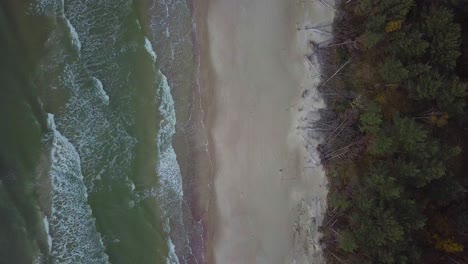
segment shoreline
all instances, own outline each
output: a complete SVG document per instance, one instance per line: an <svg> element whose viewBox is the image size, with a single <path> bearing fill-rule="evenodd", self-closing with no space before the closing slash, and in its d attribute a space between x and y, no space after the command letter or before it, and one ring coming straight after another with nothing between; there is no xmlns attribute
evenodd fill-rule
<svg viewBox="0 0 468 264"><path fill-rule="evenodd" d="M207 131L208 142L207 146L209 155L211 158L211 174L208 176L210 180L208 184L213 189L214 175L216 171L215 154L215 150L212 144L213 140L211 132L212 122L215 115L213 112L213 98L215 98L215 92L209 74L214 72L209 58L209 45L206 19L205 18L208 12L208 8L210 0L203 1L199 0L188 0L192 9L192 14L195 25L195 39L198 62L198 81L201 97L201 108L204 113L203 118L203 122ZM202 219L202 223L204 230L204 263L214 263L213 244L213 238L216 231L215 218L216 220L216 201L214 191L208 193L211 196L208 210Z"/></svg>
<svg viewBox="0 0 468 264"><path fill-rule="evenodd" d="M311 205L318 200L326 202L326 180L323 170L310 168L303 170L299 169L308 163L308 150L304 146L304 142L297 128L299 121L305 112L316 111L317 107L313 105L305 105L300 93L304 93L304 87L318 82L310 76L308 63L305 59L304 47L308 45L308 34L292 28L289 20L289 35L294 35L290 43L291 47L286 47L287 51L279 54L279 56L295 56L292 69L287 67L282 69L293 72L296 84L300 83L300 88L296 90L291 88L286 104L288 105L288 117L286 127L291 127L281 136L286 142L278 149L285 152L284 158L290 161L285 165L295 171L294 176L299 179L292 183L276 183L274 187L282 193L279 202L283 203L281 208L276 208L284 213L282 223L288 225L287 231L288 241L283 242L281 246L270 244L269 254L280 249L284 258L284 262L291 263L301 258L301 254L310 259L317 260L317 254L320 255L321 250L319 246L306 252L300 252L299 248L306 246L304 239L311 237L309 235L299 238L293 230L298 226L310 224L309 220L315 219L315 229L307 231L312 233L313 239L318 242L321 236L317 230L325 212L325 206L318 205L321 209L317 210L317 204ZM213 5L224 1L193 1L195 19L197 28L196 32L198 41L200 64L200 85L202 97L202 105L205 112L204 119L208 134L209 144L208 144L210 156L217 159L213 164L213 181L215 188L214 198L211 202L208 215L204 220L206 242L204 246L207 263L217 263L216 259L225 261L232 258L232 252L245 255L246 247L240 247L233 249L233 244L228 245L225 255L219 251L219 244L227 243L221 239L226 236L225 228L229 229L229 224L224 226L223 230L219 229L223 215L219 207L230 207L229 203L220 203L218 193L222 186L216 183L219 179L219 173L224 166L218 164L225 149L219 147L219 136L225 133L216 133L217 122L223 117L219 107L220 99L218 69L213 61L213 50L221 46L212 43L213 36L217 34L208 27L214 23L209 23L210 17L217 12L212 10ZM301 22L305 24L307 19L311 19L304 13L312 12L312 7L303 9L297 2L288 7L291 20L304 19L304 21L295 22L296 26ZM265 220L278 217L278 215L268 213L264 215L254 212L249 214ZM268 253L261 256L255 256L256 254L248 253L246 257L246 263L250 263L247 258L259 260L259 257L271 258ZM241 207L241 211L251 209L237 197L233 204L237 201L237 207ZM314 191L321 193L309 202L304 202L311 199L306 193ZM238 237L229 236L229 240L235 239L248 241L241 234L234 234ZM262 236L256 242L262 248L266 247L261 244L266 241ZM313 3L315 12L323 12L317 3ZM305 211L311 216L304 219L299 216ZM260 201L254 198L248 201L254 203ZM250 217L248 213L240 217L245 219ZM241 8L245 8L246 3L239 3ZM303 47L292 51L296 45ZM280 182L286 182L288 179L279 179ZM275 145L277 137L271 142ZM266 200L274 205L275 201ZM267 233L258 233L259 237ZM334 16L329 16L330 23ZM238 187L235 182L231 187ZM269 4L282 4L278 2ZM222 38L221 35L214 38ZM302 41L305 43L293 43ZM275 200L279 197L271 197ZM251 180L246 177L245 181ZM310 185L315 188L309 189ZM266 170L272 172L271 168ZM280 173L284 169L279 169ZM258 109L262 111L266 109ZM274 258L272 260L279 261Z"/></svg>

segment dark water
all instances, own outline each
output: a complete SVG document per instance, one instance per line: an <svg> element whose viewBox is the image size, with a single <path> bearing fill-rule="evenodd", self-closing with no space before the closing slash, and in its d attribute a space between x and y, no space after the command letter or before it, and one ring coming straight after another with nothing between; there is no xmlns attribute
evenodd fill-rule
<svg viewBox="0 0 468 264"><path fill-rule="evenodd" d="M24 3L20 1L1 1L0 6L0 113L0 234L0 263L30 263L34 253L45 249L45 244L40 242L41 236L40 213L34 188L35 168L40 156L41 146L40 142L41 134L45 130L44 121L37 98L37 89L33 83L31 74L40 55L40 44L44 39L45 32L42 27L37 27L33 30L33 25L44 21L27 17L24 12Z"/></svg>
<svg viewBox="0 0 468 264"><path fill-rule="evenodd" d="M186 255L194 255L190 248L189 229L184 229L182 207L184 196L181 174L176 153L172 145L178 123L173 96L175 87L190 86L193 82L193 58L187 58L187 66L175 65L181 61L173 59L183 52L194 52L190 38L191 18L186 1L76 0L31 0L25 1L3 1L0 25L2 58L0 75L2 83L1 95L0 162L1 170L0 201L1 227L0 263L180 263L190 263ZM164 30L168 32L183 32L183 36L172 38L157 35ZM177 21L184 31L167 27L168 21ZM168 11L162 15L149 9L162 5ZM175 74L171 67L185 70L186 74ZM181 98L187 89L179 89ZM167 79L163 72L173 73ZM141 13L141 8L149 8L147 12Z"/></svg>

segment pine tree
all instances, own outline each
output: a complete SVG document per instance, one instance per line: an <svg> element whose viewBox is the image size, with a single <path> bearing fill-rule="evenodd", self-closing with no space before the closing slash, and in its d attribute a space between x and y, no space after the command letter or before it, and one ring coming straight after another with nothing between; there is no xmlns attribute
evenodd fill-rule
<svg viewBox="0 0 468 264"><path fill-rule="evenodd" d="M387 15L393 19L404 19L414 5L414 0L385 0L377 1L367 0L363 0L359 2L361 10L365 12L369 13L373 11L378 13Z"/></svg>
<svg viewBox="0 0 468 264"><path fill-rule="evenodd" d="M427 40L430 44L429 51L431 64L446 70L451 70L455 68L457 59L460 55L460 41L461 31L460 26L452 21L454 20L452 12L445 8L434 6L423 12L422 19L421 32L425 35Z"/></svg>
<svg viewBox="0 0 468 264"><path fill-rule="evenodd" d="M403 118L396 116L394 119L395 133L395 137L401 149L411 154L418 155L425 154L421 151L427 150L428 144L427 140L428 136L428 132L424 129L411 118Z"/></svg>
<svg viewBox="0 0 468 264"><path fill-rule="evenodd" d="M378 6L380 11L385 14L392 19L399 20L404 19L414 5L414 0L382 0L378 2Z"/></svg>
<svg viewBox="0 0 468 264"><path fill-rule="evenodd" d="M378 71L380 76L385 83L386 84L396 84L400 83L408 78L409 74L409 72L399 60L395 58L389 58L383 62L379 67Z"/></svg>
<svg viewBox="0 0 468 264"><path fill-rule="evenodd" d="M423 39L423 34L415 30L407 30L409 31L398 32L392 35L392 37L386 49L392 55L404 61L412 60L422 58L426 53L429 46L429 43Z"/></svg>
<svg viewBox="0 0 468 264"><path fill-rule="evenodd" d="M369 153L373 155L380 156L388 156L392 154L395 150L395 144L392 138L388 136L381 131L380 131L372 141L369 147Z"/></svg>
<svg viewBox="0 0 468 264"><path fill-rule="evenodd" d="M385 34L386 16L382 15L375 15L377 16L372 16L367 22L366 26L365 39L365 47L368 49L372 48L379 44L385 38Z"/></svg>
<svg viewBox="0 0 468 264"><path fill-rule="evenodd" d="M447 110L449 113L456 114L460 114L464 112L465 104L465 97L467 93L467 87L468 89L467 83L463 83L456 77L452 77L451 79L441 91L438 95L437 100L438 105L443 109Z"/></svg>
<svg viewBox="0 0 468 264"><path fill-rule="evenodd" d="M395 178L390 175L388 170L381 164L377 166L373 166L370 170L369 174L364 178L363 183L364 188L366 188L366 192L372 192L375 197L380 200L386 201L390 201L399 198L402 191Z"/></svg>
<svg viewBox="0 0 468 264"><path fill-rule="evenodd" d="M442 77L435 71L433 71L429 74L422 74L417 77L413 79L408 81L408 89L410 93L411 97L412 97L418 100L431 100L435 99L440 95L440 91L444 84Z"/></svg>
<svg viewBox="0 0 468 264"><path fill-rule="evenodd" d="M358 245L357 245L353 234L349 231L345 231L340 235L342 235L339 240L339 247L344 251L348 253L350 253L358 249Z"/></svg>
<svg viewBox="0 0 468 264"><path fill-rule="evenodd" d="M376 104L374 103L370 103L364 108L364 112L360 115L360 127L361 131L362 131L375 134L379 131L382 123L382 116L380 107Z"/></svg>

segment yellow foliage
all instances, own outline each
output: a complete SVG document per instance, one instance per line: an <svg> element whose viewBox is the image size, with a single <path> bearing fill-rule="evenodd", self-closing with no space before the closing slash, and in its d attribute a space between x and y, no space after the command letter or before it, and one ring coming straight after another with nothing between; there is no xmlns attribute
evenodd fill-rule
<svg viewBox="0 0 468 264"><path fill-rule="evenodd" d="M436 241L436 242L435 246L437 250L443 251L447 253L457 253L465 251L463 245L460 244L455 242L454 239L455 238L447 238L443 239L438 236L439 235L435 235L433 236Z"/></svg>
<svg viewBox="0 0 468 264"><path fill-rule="evenodd" d="M435 113L433 112L429 114L428 119L429 124L434 125L435 125L438 127L442 127L448 124L448 114L444 112L445 113L439 114L441 113Z"/></svg>
<svg viewBox="0 0 468 264"><path fill-rule="evenodd" d="M387 101L387 99L385 95L383 94L378 95L375 99L375 101L376 101L382 105L384 105Z"/></svg>
<svg viewBox="0 0 468 264"><path fill-rule="evenodd" d="M432 113L430 114L428 119L430 124L433 125L437 123L438 119L436 114L434 113Z"/></svg>
<svg viewBox="0 0 468 264"><path fill-rule="evenodd" d="M437 123L438 128L439 127L442 127L446 125L447 124L447 120L439 119Z"/></svg>
<svg viewBox="0 0 468 264"><path fill-rule="evenodd" d="M437 126L439 127L443 127L443 126L447 125L448 121L448 115L449 114L445 113L437 120Z"/></svg>
<svg viewBox="0 0 468 264"><path fill-rule="evenodd" d="M388 33L394 32L400 30L402 25L402 20L394 20L396 21L392 21L388 22L385 28L385 31Z"/></svg>

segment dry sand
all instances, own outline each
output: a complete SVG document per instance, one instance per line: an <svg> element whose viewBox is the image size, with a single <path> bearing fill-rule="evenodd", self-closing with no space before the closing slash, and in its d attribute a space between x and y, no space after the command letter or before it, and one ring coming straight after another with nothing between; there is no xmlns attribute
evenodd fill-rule
<svg viewBox="0 0 468 264"><path fill-rule="evenodd" d="M304 55L310 52L307 41L312 38L321 39L328 36L309 30L298 30L306 25L329 24L333 15L333 9L320 1L278 0L199 0L197 7L198 32L201 51L201 85L206 93L205 100L211 144L211 149L214 165L215 208L211 209L212 217L208 224L208 247L212 250L209 262L222 264L237 263L243 264L254 263L322 263L321 252L318 242L320 235L317 229L323 218L327 191L324 173L321 167L316 164L315 140L308 140L311 144L307 151L300 127L305 118L313 118L318 108L323 107L323 103L317 96L315 87L319 80L315 71L311 68ZM303 98L305 89L310 92Z"/></svg>

